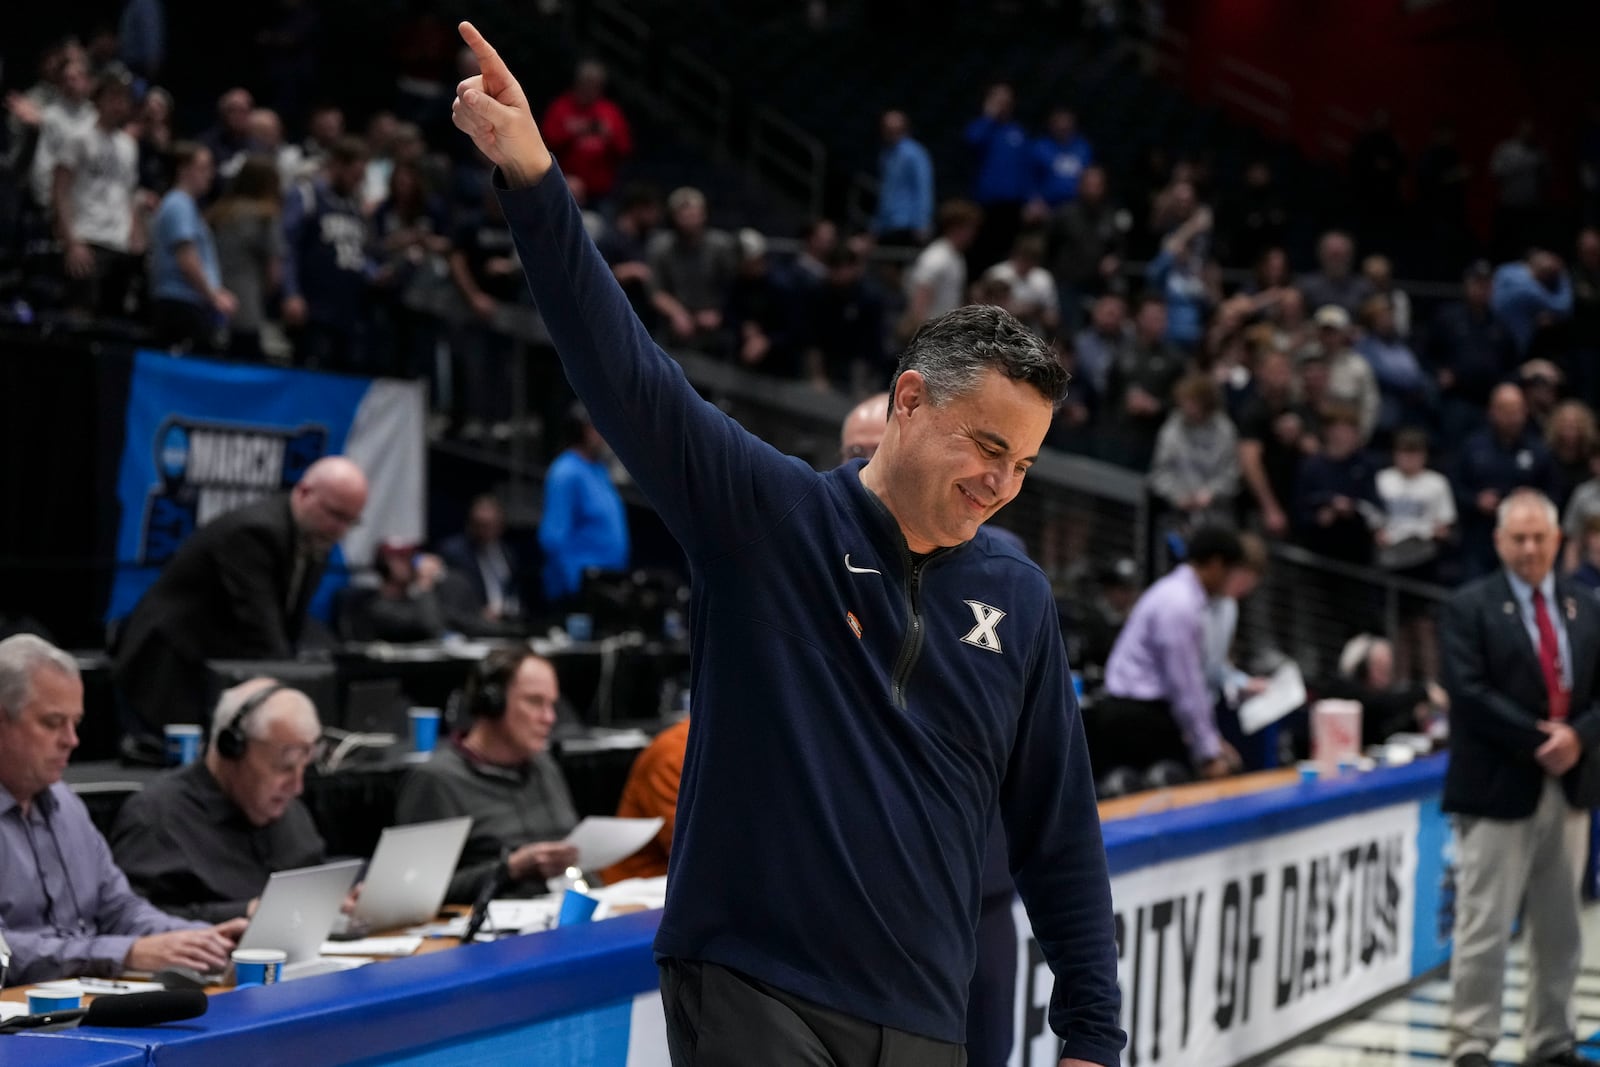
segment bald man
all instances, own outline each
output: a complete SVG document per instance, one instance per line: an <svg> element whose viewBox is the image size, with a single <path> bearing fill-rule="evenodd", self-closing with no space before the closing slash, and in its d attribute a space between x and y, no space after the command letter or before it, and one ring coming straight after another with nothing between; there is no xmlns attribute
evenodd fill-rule
<svg viewBox="0 0 1600 1067"><path fill-rule="evenodd" d="M889 407L889 393L881 392L870 397L859 404L848 414L841 427L840 456L842 462L858 458L871 459L884 437L887 426Z"/></svg>
<svg viewBox="0 0 1600 1067"><path fill-rule="evenodd" d="M167 723L206 723L210 717L206 662L213 659L263 660L292 658L299 642L307 608L321 577L329 552L359 520L369 492L364 472L346 457L332 456L315 461L289 493L271 496L220 516L189 536L124 622L113 651L114 680L131 715L127 731L156 738Z"/></svg>
<svg viewBox="0 0 1600 1067"><path fill-rule="evenodd" d="M314 757L323 728L310 698L269 678L255 678L224 691L212 717L211 743L203 759L160 776L123 805L109 838L113 856L136 892L169 914L216 923L247 915L272 873L323 863L326 849L307 808L300 802L305 770ZM218 737L231 730L245 741L241 748L218 743Z"/></svg>

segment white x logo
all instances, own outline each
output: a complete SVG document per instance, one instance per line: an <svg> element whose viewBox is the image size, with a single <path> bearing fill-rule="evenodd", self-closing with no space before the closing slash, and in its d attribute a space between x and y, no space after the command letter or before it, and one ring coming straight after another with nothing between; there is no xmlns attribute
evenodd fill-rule
<svg viewBox="0 0 1600 1067"><path fill-rule="evenodd" d="M1004 651L996 631L997 624L1005 617L1006 612L977 601L968 600L964 601L972 610L976 623L973 629L961 638L962 642L997 653Z"/></svg>

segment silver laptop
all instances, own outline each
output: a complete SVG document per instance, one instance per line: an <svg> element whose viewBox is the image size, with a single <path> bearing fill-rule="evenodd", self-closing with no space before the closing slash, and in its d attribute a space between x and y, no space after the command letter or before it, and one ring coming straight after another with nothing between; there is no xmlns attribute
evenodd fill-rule
<svg viewBox="0 0 1600 1067"><path fill-rule="evenodd" d="M363 866L360 860L348 860L273 873L260 897L258 906L238 944L238 949L276 949L286 953L288 965L317 960L340 911L341 905Z"/></svg>
<svg viewBox="0 0 1600 1067"><path fill-rule="evenodd" d="M387 827L383 832L365 876L349 927L356 931L384 931L432 921L442 904L473 821L470 815L422 823Z"/></svg>

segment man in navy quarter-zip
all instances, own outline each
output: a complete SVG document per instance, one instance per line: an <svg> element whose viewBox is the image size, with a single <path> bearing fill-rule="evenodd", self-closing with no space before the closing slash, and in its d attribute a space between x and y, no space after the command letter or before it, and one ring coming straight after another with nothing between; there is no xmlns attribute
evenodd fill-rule
<svg viewBox="0 0 1600 1067"><path fill-rule="evenodd" d="M852 461L823 474L759 441L699 396L639 323L591 241L517 83L491 46L465 22L461 30L483 73L460 84L454 121L499 168L494 178L535 299L572 385L599 429L686 551L694 575L691 624L695 719L683 771L665 911L656 940L671 1057L677 1067L732 1064L961 1065L985 836L996 809L1006 830L1011 870L1056 983L1049 1016L1067 1067L1118 1066L1123 1046L1109 884L1086 751L1049 584L1035 565L979 528L1020 490L1066 382L1047 345L994 307L963 307L923 326L899 361L883 443L870 463Z"/></svg>

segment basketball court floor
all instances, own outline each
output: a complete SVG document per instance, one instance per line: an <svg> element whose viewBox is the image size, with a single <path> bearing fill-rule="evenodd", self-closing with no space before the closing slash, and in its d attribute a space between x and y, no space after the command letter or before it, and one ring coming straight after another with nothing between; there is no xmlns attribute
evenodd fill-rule
<svg viewBox="0 0 1600 1067"><path fill-rule="evenodd" d="M1336 1026L1319 1037L1268 1061L1273 1067L1439 1067L1446 1062L1449 980L1439 977L1356 1018ZM1584 958L1576 993L1581 1054L1600 1060L1600 905L1590 905L1584 915ZM1522 1010L1527 989L1526 956L1522 943L1513 943L1508 969L1501 1041L1491 1053L1496 1066L1519 1067L1523 1063Z"/></svg>

